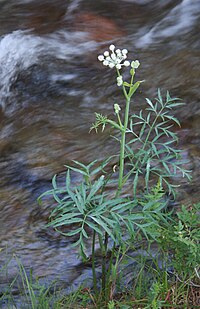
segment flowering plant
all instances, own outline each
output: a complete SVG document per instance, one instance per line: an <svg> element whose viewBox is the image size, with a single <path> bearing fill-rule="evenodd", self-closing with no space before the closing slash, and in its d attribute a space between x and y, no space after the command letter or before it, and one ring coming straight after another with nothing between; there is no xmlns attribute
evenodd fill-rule
<svg viewBox="0 0 200 309"><path fill-rule="evenodd" d="M52 181L53 189L41 195L39 201L45 196L52 196L56 205L51 214L48 226L52 226L63 235L74 238L74 246L79 246L80 254L84 260L88 260L91 253L91 258L93 278L93 286L96 299L100 298L107 303L114 293L116 280L119 274L119 264L129 248L133 246L137 240L144 236L149 240L155 240L160 236L161 222L167 223L167 218L164 210L168 201L169 193L175 193L174 188L176 187L171 180L181 174L189 179L189 172L182 167L181 152L174 147L178 140L177 136L172 130L173 124L180 125L178 120L170 113L173 108L184 104L177 98L171 98L168 91L165 100L161 95L160 89L154 103L146 98L147 109L138 114L129 114L131 99L143 81L134 81L136 71L141 63L137 60L131 62L127 60L128 54L127 49L115 49L115 45L110 45L109 50L98 56L98 60L104 65L111 69L115 68L117 75L117 86L121 87L125 102L124 108L118 104L114 104L115 119L110 119L106 116L96 113L96 120L91 128L97 132L100 126L103 131L108 124L118 132L116 139L119 143L119 152L115 168L110 170L110 163L115 157L108 157L101 163L94 161L87 165L73 160L74 166L67 166L65 187L60 187L57 183L57 179L55 175ZM102 271L101 280L98 284L96 269L97 258L95 249L98 243L102 258ZM83 181L75 186L71 184L70 171L80 173L83 177ZM130 82L124 81L121 70L130 66ZM110 184L115 185L115 195L110 199L107 190ZM132 184L132 190L124 196L123 189L128 181ZM89 237L92 232L92 241L91 252L86 251L86 243ZM118 172L117 184L111 176ZM101 281L101 293L97 290ZM143 190L139 189L138 183L142 184ZM111 261L107 263L108 253ZM111 171L106 173L105 168ZM127 168L125 173L125 164Z"/></svg>
<svg viewBox="0 0 200 309"><path fill-rule="evenodd" d="M113 44L109 46L110 52L109 51L105 51L103 55L99 55L97 59L103 63L103 65L110 67L108 68L116 68L118 76L117 79L117 85L120 86L123 84L123 80L122 76L119 71L123 66L127 67L131 65L132 69L132 75L133 77L135 73L135 69L137 69L138 68L140 64L138 60L130 62L128 60L124 60L127 59L128 50L126 49L121 49L123 50L117 49L115 51L115 47ZM111 55L110 53L111 51Z"/></svg>

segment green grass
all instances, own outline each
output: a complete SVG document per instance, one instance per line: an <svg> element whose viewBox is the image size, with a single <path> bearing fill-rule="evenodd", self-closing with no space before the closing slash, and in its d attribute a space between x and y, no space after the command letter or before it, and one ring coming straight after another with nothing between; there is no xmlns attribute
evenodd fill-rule
<svg viewBox="0 0 200 309"><path fill-rule="evenodd" d="M96 308L101 309L137 309L142 308L146 309L173 308L199 308L198 303L200 300L198 293L199 288L196 281L196 288L192 282L193 278L185 278L183 283L178 277L168 274L166 270L160 269L157 257L153 258L151 263L149 263L149 257L138 259L137 271L137 275L132 274L133 279L128 286L122 286L118 281L117 291L112 300L106 305L100 301L95 301L93 297L93 291L87 288L81 287L76 291L68 295L63 295L58 289L57 291L55 282L51 284L48 288L40 284L38 280L34 280L32 273L26 271L19 259L15 256L18 266L18 274L14 280L8 285L6 290L0 297L0 307L8 309L81 309L92 309ZM19 295L16 297L13 292L13 286L18 287Z"/></svg>

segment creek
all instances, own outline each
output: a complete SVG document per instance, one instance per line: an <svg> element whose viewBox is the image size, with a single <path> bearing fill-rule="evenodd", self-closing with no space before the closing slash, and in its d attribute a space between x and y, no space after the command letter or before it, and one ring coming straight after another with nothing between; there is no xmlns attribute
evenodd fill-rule
<svg viewBox="0 0 200 309"><path fill-rule="evenodd" d="M0 0L0 103L1 107L0 120L0 168L1 172L0 193L0 249L0 266L10 259L7 276L0 273L0 291L4 291L6 285L14 279L18 270L16 260L11 258L13 253L18 256L26 269L33 268L33 275L45 283L57 279L61 288L66 289L70 286L76 287L90 272L76 257L77 251L71 247L71 240L63 237L50 229L44 229L50 210L50 206L38 207L37 197L46 190L51 188L51 179L54 174L64 173L65 169L64 165L69 164L71 160L78 160L87 163L95 159L101 160L106 156L117 152L118 147L109 136L109 132L97 135L88 133L96 111L109 115L113 115L113 105L116 101L121 104L122 97L116 86L114 72L102 66L97 60L97 55L112 43L121 48L126 48L130 51L129 59L140 59L141 67L136 77L145 81L135 99L132 109L136 111L145 106L145 97L154 98L159 86L164 94L168 89L172 96L180 97L186 104L175 111L182 125L177 131L185 159L189 159L188 168L192 170L193 181L189 183L184 179L180 179L181 186L178 190L177 205L183 203L187 205L199 201L200 161L200 89L199 85L200 73L199 61L200 57L200 0L124 0L72 1L56 0L12 0L8 1Z"/></svg>

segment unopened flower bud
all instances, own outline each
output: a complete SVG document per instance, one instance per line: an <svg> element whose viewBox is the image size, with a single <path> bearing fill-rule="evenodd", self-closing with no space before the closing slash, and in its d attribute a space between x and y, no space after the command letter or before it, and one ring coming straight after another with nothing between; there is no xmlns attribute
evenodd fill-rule
<svg viewBox="0 0 200 309"><path fill-rule="evenodd" d="M121 64L117 64L116 67L119 71L121 68Z"/></svg>
<svg viewBox="0 0 200 309"><path fill-rule="evenodd" d="M124 67L125 65L126 67L130 66L130 62L129 61L125 61L124 63Z"/></svg>
<svg viewBox="0 0 200 309"><path fill-rule="evenodd" d="M120 77L117 77L117 86L121 86L123 84L123 80L122 76L118 76Z"/></svg>
<svg viewBox="0 0 200 309"><path fill-rule="evenodd" d="M137 69L139 67L140 63L138 60L133 61L131 62L131 66L133 69Z"/></svg>
<svg viewBox="0 0 200 309"><path fill-rule="evenodd" d="M111 56L112 59L115 60L116 60L117 57L115 53L112 53Z"/></svg>
<svg viewBox="0 0 200 309"><path fill-rule="evenodd" d="M125 55L129 52L128 51L127 49L123 49L122 52L123 55Z"/></svg>
<svg viewBox="0 0 200 309"><path fill-rule="evenodd" d="M103 55L99 55L98 58L99 61L103 61L104 60L104 56Z"/></svg>
<svg viewBox="0 0 200 309"><path fill-rule="evenodd" d="M117 103L115 104L114 105L114 110L116 114L120 114L119 113L121 109L120 107Z"/></svg>
<svg viewBox="0 0 200 309"><path fill-rule="evenodd" d="M109 67L112 68L115 66L114 63L109 63Z"/></svg>
<svg viewBox="0 0 200 309"><path fill-rule="evenodd" d="M103 63L103 65L108 66L109 64L110 63L106 60L104 60Z"/></svg>
<svg viewBox="0 0 200 309"><path fill-rule="evenodd" d="M111 51L114 51L115 47L115 45L111 44L109 48Z"/></svg>

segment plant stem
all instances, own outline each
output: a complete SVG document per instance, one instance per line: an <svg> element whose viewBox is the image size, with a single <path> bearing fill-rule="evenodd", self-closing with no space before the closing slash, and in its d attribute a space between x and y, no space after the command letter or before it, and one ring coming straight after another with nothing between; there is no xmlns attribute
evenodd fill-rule
<svg viewBox="0 0 200 309"><path fill-rule="evenodd" d="M111 255L109 259L109 263L106 276L106 286L107 284L106 291L106 298L107 300L111 300L112 294L113 294L112 289L113 284L112 275L112 269L115 252L116 245L115 241L111 250Z"/></svg>
<svg viewBox="0 0 200 309"><path fill-rule="evenodd" d="M97 298L98 293L97 286L97 280L96 276L95 263L95 246L96 232L97 231L93 230L92 248L92 266L93 282L93 286L95 295Z"/></svg>
<svg viewBox="0 0 200 309"><path fill-rule="evenodd" d="M115 195L119 196L123 185L123 180L124 168L125 150L126 135L126 131L128 124L129 117L130 99L129 97L126 97L126 106L124 119L124 123L123 130L121 136L120 152L119 165L119 172L118 187L117 194Z"/></svg>
<svg viewBox="0 0 200 309"><path fill-rule="evenodd" d="M157 121L164 109L166 105L166 103L165 103L160 110L156 115L156 116L151 126L150 127L144 143L143 144L143 148L141 149L145 150L145 148L149 139L151 133L155 127L155 125Z"/></svg>
<svg viewBox="0 0 200 309"><path fill-rule="evenodd" d="M102 247L102 296L104 301L106 301L106 282L107 284L106 279L107 275L106 266L107 250L108 242L108 236L107 231L105 234L104 243Z"/></svg>

